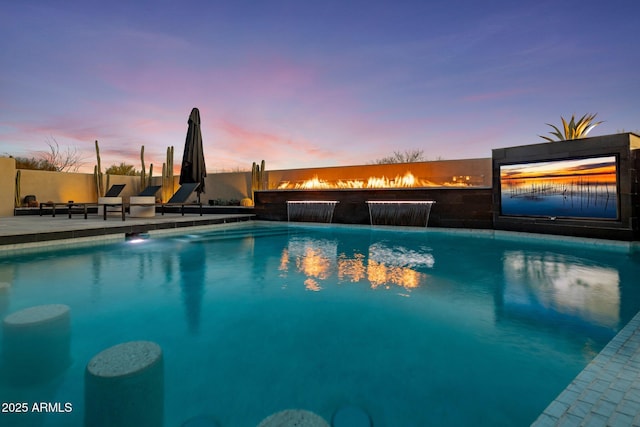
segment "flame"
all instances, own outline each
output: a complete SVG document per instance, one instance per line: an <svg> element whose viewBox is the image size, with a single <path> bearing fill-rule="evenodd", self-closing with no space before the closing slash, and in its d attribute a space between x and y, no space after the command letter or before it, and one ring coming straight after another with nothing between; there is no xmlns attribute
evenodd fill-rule
<svg viewBox="0 0 640 427"><path fill-rule="evenodd" d="M317 175L312 178L312 179L304 181L298 188L303 189L314 189L331 188L330 184L326 181L319 179Z"/></svg>
<svg viewBox="0 0 640 427"><path fill-rule="evenodd" d="M366 181L362 180L340 180L332 182L320 178L316 175L310 179L296 183L292 183L289 181L283 181L278 187L278 189L347 189L370 188L397 188L420 187L433 187L437 185L428 180L416 178L409 170L403 175L397 175L393 178L389 178L385 176L377 177L369 177Z"/></svg>

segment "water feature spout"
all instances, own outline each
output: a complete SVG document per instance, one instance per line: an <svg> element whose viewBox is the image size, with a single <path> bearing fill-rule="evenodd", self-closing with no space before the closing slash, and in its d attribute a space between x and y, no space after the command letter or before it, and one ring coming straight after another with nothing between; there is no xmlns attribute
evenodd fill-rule
<svg viewBox="0 0 640 427"><path fill-rule="evenodd" d="M334 209L338 201L316 201L305 200L301 201L287 201L287 213L288 221L316 222L331 223L332 221Z"/></svg>
<svg viewBox="0 0 640 427"><path fill-rule="evenodd" d="M371 225L417 226L427 227L431 208L434 201L367 201L369 209L370 219Z"/></svg>

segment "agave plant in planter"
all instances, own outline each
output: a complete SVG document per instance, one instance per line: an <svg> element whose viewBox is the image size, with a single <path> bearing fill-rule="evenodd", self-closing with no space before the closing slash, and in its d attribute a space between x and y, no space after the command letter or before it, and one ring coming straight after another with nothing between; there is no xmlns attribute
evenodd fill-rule
<svg viewBox="0 0 640 427"><path fill-rule="evenodd" d="M571 119L568 123L563 117L561 117L563 128L563 132L557 127L548 123L546 124L554 129L554 131L549 133L557 138L556 139L546 136L538 135L542 138L549 142L568 140L583 138L596 126L604 122L602 121L594 122L597 113L593 114L586 114L576 121L575 115L571 115Z"/></svg>

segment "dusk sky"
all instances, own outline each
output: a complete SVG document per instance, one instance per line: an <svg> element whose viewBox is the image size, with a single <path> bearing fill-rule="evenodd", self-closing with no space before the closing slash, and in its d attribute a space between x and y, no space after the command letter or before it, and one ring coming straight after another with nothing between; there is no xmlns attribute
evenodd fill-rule
<svg viewBox="0 0 640 427"><path fill-rule="evenodd" d="M167 146L175 146L175 165L180 164L191 108L200 108L207 171L250 170L252 162L264 159L268 169L367 164L398 151L423 150L426 160L489 157L493 148L544 142L539 136L553 130L544 123L560 124L560 117L597 113L597 120L605 120L589 136L640 130L640 0L549 0L323 1L189 1L2 0L0 19L0 155L31 157L48 150L47 141L57 140L62 150L72 146L81 151L88 171L95 163L94 141L99 140L103 169L123 161L140 169L139 150L144 144L146 164L154 163L154 175L159 175Z"/></svg>

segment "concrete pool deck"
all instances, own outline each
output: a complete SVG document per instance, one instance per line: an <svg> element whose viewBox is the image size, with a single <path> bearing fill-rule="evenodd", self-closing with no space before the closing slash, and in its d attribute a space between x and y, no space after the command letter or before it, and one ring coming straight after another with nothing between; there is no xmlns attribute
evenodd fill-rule
<svg viewBox="0 0 640 427"><path fill-rule="evenodd" d="M536 427L567 426L640 426L640 313L638 313L611 341L545 410L532 425ZM119 218L111 217L105 221L100 215L90 215L86 220L79 214L70 219L64 214L55 216L23 216L0 218L0 254L17 250L59 245L71 239L83 239L89 242L96 239L121 238L128 233L142 233L254 220L255 214L224 214L187 215L173 214L157 215L151 218L128 218L123 222Z"/></svg>
<svg viewBox="0 0 640 427"><path fill-rule="evenodd" d="M84 239L89 241L99 239L122 237L127 234L177 229L188 227L195 227L253 220L255 214L240 214L236 213L222 214L206 214L202 216L190 214L167 213L147 218L139 218L127 217L126 221L122 221L119 217L110 217L105 221L101 215L90 214L86 220L80 215L74 215L71 219L65 214L61 214L54 217L50 215L46 216L30 215L0 218L0 251L7 251L41 247L55 245L69 239Z"/></svg>

